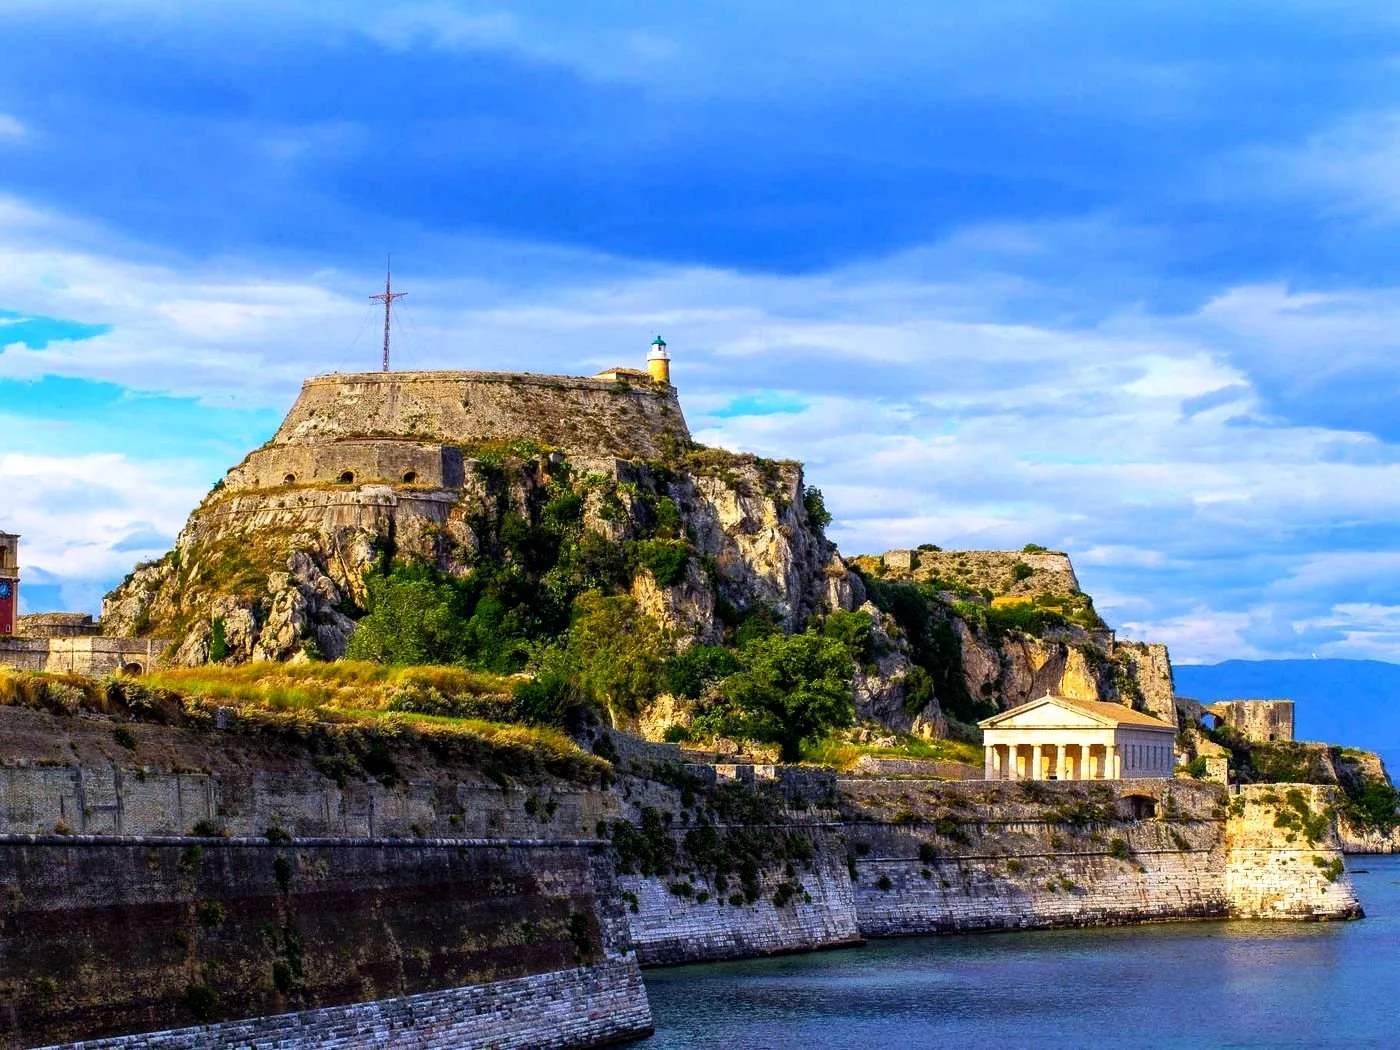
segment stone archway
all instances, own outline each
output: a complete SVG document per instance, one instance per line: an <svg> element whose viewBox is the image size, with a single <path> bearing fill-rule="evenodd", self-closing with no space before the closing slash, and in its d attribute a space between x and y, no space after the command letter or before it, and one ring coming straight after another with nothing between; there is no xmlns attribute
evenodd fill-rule
<svg viewBox="0 0 1400 1050"><path fill-rule="evenodd" d="M1155 819L1159 812L1159 802L1153 795L1144 793L1128 793L1119 797L1116 804L1117 811L1122 818L1132 820L1146 820Z"/></svg>

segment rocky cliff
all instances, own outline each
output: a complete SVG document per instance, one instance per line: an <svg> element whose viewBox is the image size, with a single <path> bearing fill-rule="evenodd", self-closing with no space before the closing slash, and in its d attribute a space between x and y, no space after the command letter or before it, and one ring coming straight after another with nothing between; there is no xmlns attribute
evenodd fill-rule
<svg viewBox="0 0 1400 1050"><path fill-rule="evenodd" d="M474 580L499 609L490 631L515 631L521 646L550 639L568 626L570 602L586 589L628 595L675 649L730 640L745 621L756 617L790 632L833 610L864 609L873 618L873 647L856 674L857 715L892 729L937 737L1049 691L1080 698L1117 700L1172 719L1171 671L1164 646L1118 645L1080 589L1067 556L1045 550L946 552L930 547L845 562L824 535L825 513L798 465L694 445L673 387L642 381L494 373L391 373L312 378L274 437L235 467L195 510L167 556L137 568L103 603L106 634L174 639L166 656L178 664L341 657L367 606L370 577L392 565L421 564L460 580ZM661 715L640 720L660 731L687 718L684 704L660 697Z"/></svg>
<svg viewBox="0 0 1400 1050"><path fill-rule="evenodd" d="M417 399L392 411L363 403L390 395L370 384L311 382L276 437L232 470L193 513L170 554L135 570L103 603L103 625L108 634L174 637L176 663L342 656L365 603L367 574L390 561L422 563L467 578L487 563L515 572L525 586L555 586L571 593L592 586L628 592L676 643L718 640L727 621L759 611L792 631L813 614L852 605L857 583L808 513L801 466L691 445L675 396L590 379L539 387L538 377L523 377L515 402L510 381L483 385L497 399L464 415L456 384L410 384Z"/></svg>

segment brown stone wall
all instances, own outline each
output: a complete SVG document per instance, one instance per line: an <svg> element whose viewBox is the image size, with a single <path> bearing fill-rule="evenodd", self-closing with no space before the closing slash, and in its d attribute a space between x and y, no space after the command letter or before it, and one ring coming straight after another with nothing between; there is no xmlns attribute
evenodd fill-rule
<svg viewBox="0 0 1400 1050"><path fill-rule="evenodd" d="M78 840L0 840L0 1046L23 1047L109 1034L175 1028L201 1021L245 1018L523 978L612 962L635 965L606 860L585 843L344 840Z"/></svg>

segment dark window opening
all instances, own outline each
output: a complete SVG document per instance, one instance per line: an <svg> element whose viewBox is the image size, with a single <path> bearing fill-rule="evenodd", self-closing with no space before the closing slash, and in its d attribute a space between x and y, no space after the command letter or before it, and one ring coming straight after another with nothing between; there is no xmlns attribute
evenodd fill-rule
<svg viewBox="0 0 1400 1050"><path fill-rule="evenodd" d="M121 669L123 673L130 675L139 675L143 673L144 669L140 663L133 662L122 665Z"/></svg>
<svg viewBox="0 0 1400 1050"><path fill-rule="evenodd" d="M414 483L417 479L417 475L415 471L410 470L405 472L402 477L402 481L405 483Z"/></svg>
<svg viewBox="0 0 1400 1050"><path fill-rule="evenodd" d="M347 471L341 474L339 478L339 483L346 484L351 484L354 480L353 472Z"/></svg>
<svg viewBox="0 0 1400 1050"><path fill-rule="evenodd" d="M296 483L296 475L292 473L287 473L283 479L283 483L287 485L291 485Z"/></svg>

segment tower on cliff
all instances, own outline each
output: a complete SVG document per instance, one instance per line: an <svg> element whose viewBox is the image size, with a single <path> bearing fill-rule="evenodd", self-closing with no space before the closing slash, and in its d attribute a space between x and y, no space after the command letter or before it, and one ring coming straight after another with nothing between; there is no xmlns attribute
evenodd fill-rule
<svg viewBox="0 0 1400 1050"><path fill-rule="evenodd" d="M18 547L19 535L0 533L0 636L14 635L16 626L18 603L19 574L18 561Z"/></svg>
<svg viewBox="0 0 1400 1050"><path fill-rule="evenodd" d="M670 360L666 344L659 333L652 342L647 358L647 370L652 379L658 383L670 385Z"/></svg>

